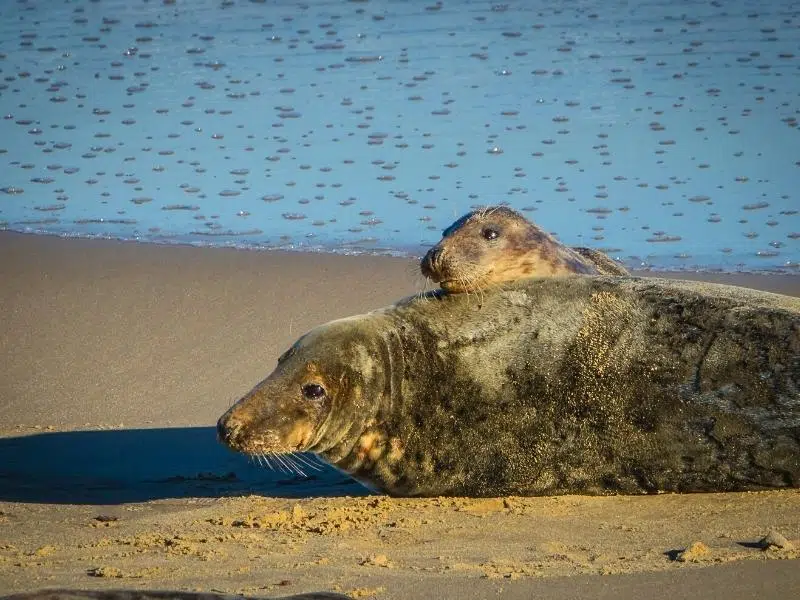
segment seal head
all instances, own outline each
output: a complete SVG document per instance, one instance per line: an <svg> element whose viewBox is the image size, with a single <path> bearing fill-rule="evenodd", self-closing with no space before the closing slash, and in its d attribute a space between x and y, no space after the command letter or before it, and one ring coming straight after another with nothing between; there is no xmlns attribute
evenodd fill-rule
<svg viewBox="0 0 800 600"><path fill-rule="evenodd" d="M307 451L337 454L349 452L359 434L383 407L374 394L366 394L367 390L383 390L384 371L382 362L373 358L382 356L381 339L355 317L329 323L306 334L281 356L273 373L224 414L218 421L218 437L230 448L251 455L267 455Z"/></svg>
<svg viewBox="0 0 800 600"><path fill-rule="evenodd" d="M444 230L442 240L427 252L420 265L422 274L438 283L445 291L456 293L480 290L496 285L528 277L545 277L582 274L628 275L627 271L603 253L585 248L571 248L560 243L552 236L517 212L505 206L496 206L470 212Z"/></svg>

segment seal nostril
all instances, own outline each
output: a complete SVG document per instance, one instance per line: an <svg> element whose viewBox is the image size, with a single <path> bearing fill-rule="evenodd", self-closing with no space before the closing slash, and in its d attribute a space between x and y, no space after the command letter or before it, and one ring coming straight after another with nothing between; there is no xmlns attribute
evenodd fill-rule
<svg viewBox="0 0 800 600"><path fill-rule="evenodd" d="M438 245L429 250L423 258L420 265L422 274L427 277L434 277L439 269L439 264L441 260L442 250Z"/></svg>
<svg viewBox="0 0 800 600"><path fill-rule="evenodd" d="M227 415L223 415L217 422L217 436L219 441L226 443L230 442L234 436L235 429L231 431L228 427L228 419Z"/></svg>

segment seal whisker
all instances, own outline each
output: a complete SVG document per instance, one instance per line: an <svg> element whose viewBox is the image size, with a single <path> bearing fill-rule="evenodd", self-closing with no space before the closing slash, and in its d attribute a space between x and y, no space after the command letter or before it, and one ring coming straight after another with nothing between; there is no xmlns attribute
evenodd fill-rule
<svg viewBox="0 0 800 600"><path fill-rule="evenodd" d="M308 477L301 467L299 467L296 461L296 456L293 452L289 454L284 455L291 468L298 474L306 479Z"/></svg>
<svg viewBox="0 0 800 600"><path fill-rule="evenodd" d="M300 462L310 468L316 471L320 471L322 470L320 466L314 463L301 453L293 453L293 457Z"/></svg>
<svg viewBox="0 0 800 600"><path fill-rule="evenodd" d="M297 471L296 470L291 458L291 454L285 453L287 454L282 454L280 455L281 459L287 466L291 473L295 473Z"/></svg>
<svg viewBox="0 0 800 600"><path fill-rule="evenodd" d="M306 477L305 473L296 465L292 457L292 453L282 454L282 458L290 469L290 472L297 474L303 477Z"/></svg>
<svg viewBox="0 0 800 600"><path fill-rule="evenodd" d="M430 290L431 282L431 278L424 274L424 269L422 269L420 263L412 263L409 267L415 277L415 289L417 290L412 297L423 299L427 295Z"/></svg>
<svg viewBox="0 0 800 600"><path fill-rule="evenodd" d="M489 205L484 207L482 214L480 216L481 220L492 216L496 212L504 207L501 205Z"/></svg>
<svg viewBox="0 0 800 600"><path fill-rule="evenodd" d="M261 468L268 468L272 470L271 466L267 460L265 455L262 453L252 455L251 460L255 460Z"/></svg>
<svg viewBox="0 0 800 600"><path fill-rule="evenodd" d="M305 457L313 462L315 462L323 468L329 466L318 454L312 452L307 454L306 452Z"/></svg>
<svg viewBox="0 0 800 600"><path fill-rule="evenodd" d="M417 295L420 297L424 297L425 295L429 290L430 284L431 286L431 281L430 277L426 276L425 275L422 282L423 286L421 292Z"/></svg>
<svg viewBox="0 0 800 600"><path fill-rule="evenodd" d="M272 451L270 454L272 459L276 462L277 466L277 470L282 473L290 472L286 466L280 455L276 452Z"/></svg>
<svg viewBox="0 0 800 600"><path fill-rule="evenodd" d="M270 451L265 454L265 457L271 466L271 470L281 472L285 472L284 469L275 452ZM273 465L272 460L276 461Z"/></svg>
<svg viewBox="0 0 800 600"><path fill-rule="evenodd" d="M274 472L275 470L274 466L270 460L269 456L265 453L260 454L264 460L266 464L266 466L269 470Z"/></svg>
<svg viewBox="0 0 800 600"><path fill-rule="evenodd" d="M470 276L466 273L459 273L458 280L462 287L468 299L471 298L470 294L470 290L474 292L480 292L480 286L476 286L472 280L477 279ZM479 300L479 305L483 303Z"/></svg>
<svg viewBox="0 0 800 600"><path fill-rule="evenodd" d="M427 286L428 280L429 279L425 278L422 289L418 289L413 295L413 298L422 300L424 299L427 292Z"/></svg>
<svg viewBox="0 0 800 600"><path fill-rule="evenodd" d="M477 284L478 279L478 275L471 275L466 273L462 273L462 279L465 288L470 289L478 293L479 297L479 304L482 304L483 300L482 290L481 286Z"/></svg>
<svg viewBox="0 0 800 600"><path fill-rule="evenodd" d="M275 459L285 468L281 470L291 475L292 470L287 463L285 459L285 455L280 454L276 452L271 453Z"/></svg>
<svg viewBox="0 0 800 600"><path fill-rule="evenodd" d="M431 302L434 297L430 293L433 288L432 281L430 277L425 277L424 283L424 287L423 291L419 293L417 297L424 302Z"/></svg>
<svg viewBox="0 0 800 600"><path fill-rule="evenodd" d="M413 262L409 262L405 267L406 272L410 275L414 276L415 275L420 275L420 265L418 260Z"/></svg>

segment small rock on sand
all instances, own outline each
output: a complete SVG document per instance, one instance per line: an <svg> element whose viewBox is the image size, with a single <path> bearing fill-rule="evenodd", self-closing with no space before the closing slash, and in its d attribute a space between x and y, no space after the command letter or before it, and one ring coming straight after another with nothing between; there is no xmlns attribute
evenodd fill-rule
<svg viewBox="0 0 800 600"><path fill-rule="evenodd" d="M790 550L794 548L794 545L789 541L780 533L774 530L770 530L766 536L762 538L759 542L760 547L764 550Z"/></svg>

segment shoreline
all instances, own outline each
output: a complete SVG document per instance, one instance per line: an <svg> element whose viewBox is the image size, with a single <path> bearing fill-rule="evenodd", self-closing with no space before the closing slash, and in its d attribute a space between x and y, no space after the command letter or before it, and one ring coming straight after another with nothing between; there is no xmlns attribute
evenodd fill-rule
<svg viewBox="0 0 800 600"><path fill-rule="evenodd" d="M140 246L171 247L193 248L201 250L216 249L246 252L264 253L329 255L349 257L364 257L420 260L428 247L420 244L414 245L406 245L400 248L385 247L377 245L372 248L355 244L341 244L337 246L314 246L290 245L292 246L251 245L232 242L228 244L215 244L211 242L193 241L185 241L169 238L139 239L99 235L91 235L38 231L22 231L6 228L0 228L0 236L12 236L69 240ZM637 268L624 264L632 274L643 275L649 273L680 275L685 274L733 276L743 275L800 277L800 270L797 263L789 261L789 266L774 267L759 269L739 269L731 271L719 266L710 267L693 265L682 267L665 268L659 267ZM595 249L604 252L603 248L591 246Z"/></svg>
<svg viewBox="0 0 800 600"><path fill-rule="evenodd" d="M602 497L397 499L364 494L331 469L305 478L262 469L217 444L213 425L225 409L272 370L278 356L305 331L332 319L370 310L426 289L414 259L173 246L0 233L1 352L0 498L0 589L10 592L43 588L216 590L258 596L279 596L315 590L333 590L364 598L425 598L446 586L442 598L529 597L533 590L552 598L593 597L634 598L670 589L722 599L735 587L768 598L784 598L788 589L800 588L800 489L749 493ZM800 276L704 273L657 274L743 285L800 296ZM793 542L796 550L762 551L756 543L773 528ZM671 557L696 540L706 545L709 553L682 564Z"/></svg>

